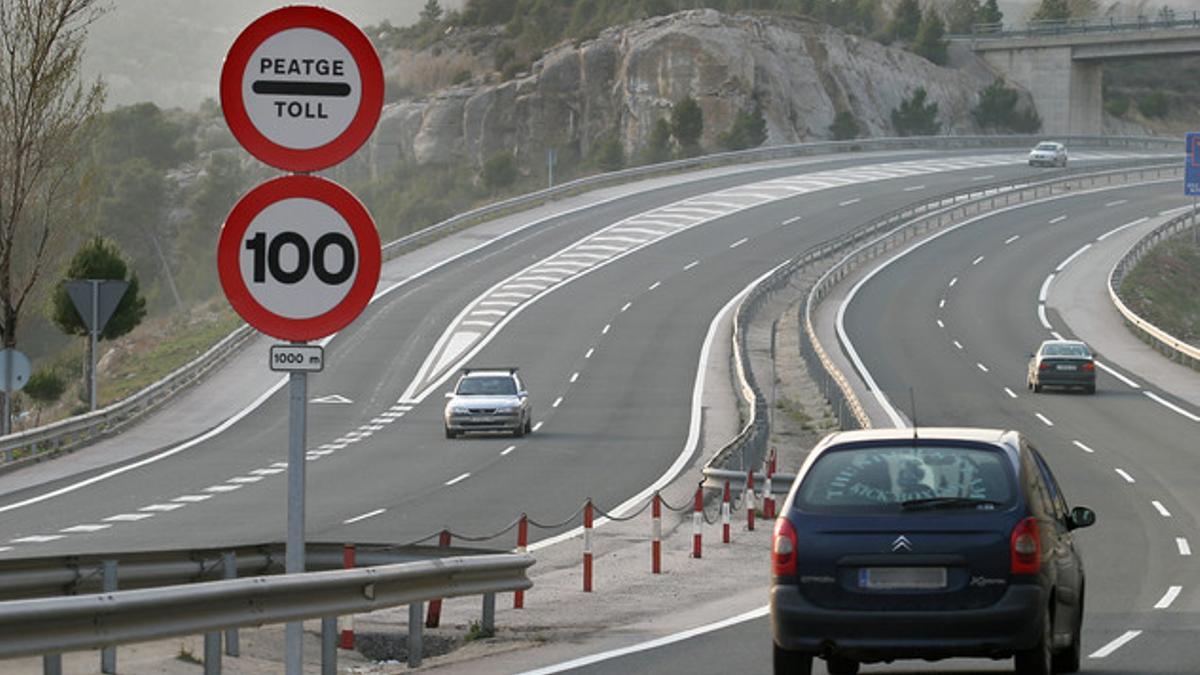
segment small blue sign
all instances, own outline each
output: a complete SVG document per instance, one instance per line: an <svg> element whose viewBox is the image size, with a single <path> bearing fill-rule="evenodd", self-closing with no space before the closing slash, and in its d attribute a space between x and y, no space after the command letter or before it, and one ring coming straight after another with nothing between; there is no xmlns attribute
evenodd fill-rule
<svg viewBox="0 0 1200 675"><path fill-rule="evenodd" d="M1200 132L1188 132L1186 139L1185 191L1186 196L1200 196Z"/></svg>

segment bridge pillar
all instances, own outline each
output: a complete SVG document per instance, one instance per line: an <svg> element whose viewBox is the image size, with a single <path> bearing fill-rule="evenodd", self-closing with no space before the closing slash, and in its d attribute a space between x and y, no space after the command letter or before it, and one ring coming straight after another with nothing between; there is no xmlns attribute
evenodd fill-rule
<svg viewBox="0 0 1200 675"><path fill-rule="evenodd" d="M1029 91L1043 123L1042 132L1049 135L1062 134L1099 135L1102 131L1102 68L1099 62L1072 60L1072 46L1021 48L991 50L983 52L984 58L1008 79Z"/></svg>

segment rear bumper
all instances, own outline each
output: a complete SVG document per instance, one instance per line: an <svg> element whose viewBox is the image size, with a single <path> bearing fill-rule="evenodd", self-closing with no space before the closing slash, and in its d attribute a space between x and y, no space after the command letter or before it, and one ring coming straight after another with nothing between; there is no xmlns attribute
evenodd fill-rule
<svg viewBox="0 0 1200 675"><path fill-rule="evenodd" d="M774 643L785 649L826 656L833 654L860 661L871 661L911 658L942 658L967 656L1005 658L1017 651L1032 648L1040 638L1048 599L1039 585L1012 585L998 603L981 609L938 611L882 611L834 610L818 607L803 597L797 586L771 587L770 614Z"/></svg>
<svg viewBox="0 0 1200 675"><path fill-rule="evenodd" d="M1046 386L1087 386L1094 385L1096 380L1094 371L1090 372L1084 371L1061 371L1047 370L1038 374L1037 379L1038 384Z"/></svg>
<svg viewBox="0 0 1200 675"><path fill-rule="evenodd" d="M483 420L478 417L453 415L447 417L445 421L447 429L454 432L487 431L515 431L521 428L523 422L521 413L507 415L492 415Z"/></svg>

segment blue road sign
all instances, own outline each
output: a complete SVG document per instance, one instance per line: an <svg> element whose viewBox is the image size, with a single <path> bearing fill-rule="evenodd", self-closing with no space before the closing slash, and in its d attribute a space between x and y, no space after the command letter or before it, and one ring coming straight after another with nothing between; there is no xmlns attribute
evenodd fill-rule
<svg viewBox="0 0 1200 675"><path fill-rule="evenodd" d="M1185 196L1200 196L1200 132L1188 132L1186 139Z"/></svg>

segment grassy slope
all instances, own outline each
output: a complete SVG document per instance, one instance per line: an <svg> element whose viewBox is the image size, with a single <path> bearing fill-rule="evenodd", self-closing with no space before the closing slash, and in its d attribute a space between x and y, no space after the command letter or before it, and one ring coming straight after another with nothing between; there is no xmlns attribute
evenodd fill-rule
<svg viewBox="0 0 1200 675"><path fill-rule="evenodd" d="M1120 296L1133 311L1171 335L1196 345L1200 345L1200 245L1193 238L1184 236L1159 245L1139 263L1121 285Z"/></svg>

